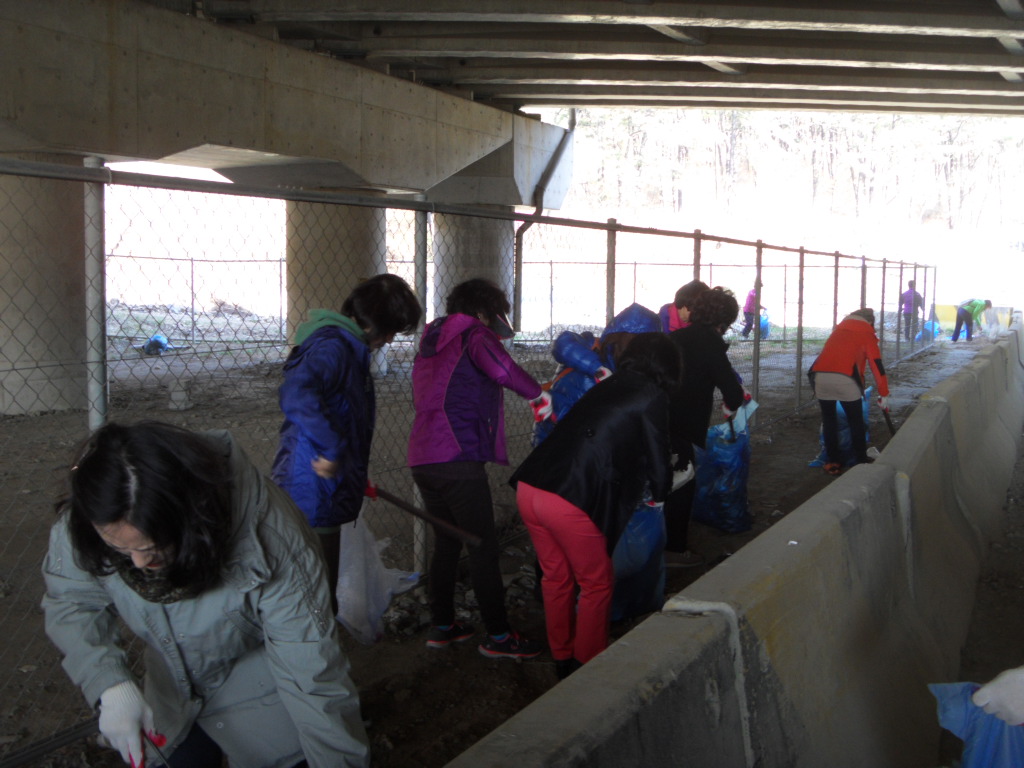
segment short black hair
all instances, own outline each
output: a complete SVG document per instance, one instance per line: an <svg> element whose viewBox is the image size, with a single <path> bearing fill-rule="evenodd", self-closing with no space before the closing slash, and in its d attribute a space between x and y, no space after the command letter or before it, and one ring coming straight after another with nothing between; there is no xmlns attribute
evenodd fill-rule
<svg viewBox="0 0 1024 768"><path fill-rule="evenodd" d="M720 334L724 333L739 315L739 305L732 291L719 285L700 294L691 309L690 321L694 324L701 324L713 326Z"/></svg>
<svg viewBox="0 0 1024 768"><path fill-rule="evenodd" d="M168 424L148 420L134 425L109 424L97 430L86 442L70 472L70 492L57 505L58 512L67 514L70 536L78 566L97 577L115 572L115 559L120 556L100 537L96 527L125 522L146 535L168 557L167 580L175 587L190 587L200 592L218 585L226 561L231 528L230 488L231 476L227 456L199 434Z"/></svg>
<svg viewBox="0 0 1024 768"><path fill-rule="evenodd" d="M450 315L456 313L470 315L475 317L482 314L486 317L488 323L500 316L507 316L511 308L510 303L504 291L493 282L483 278L475 278L463 282L455 286L446 298L446 313Z"/></svg>
<svg viewBox="0 0 1024 768"><path fill-rule="evenodd" d="M710 289L707 284L699 280L694 280L678 288L674 298L674 305L677 309L685 307L692 308L693 303L700 294Z"/></svg>
<svg viewBox="0 0 1024 768"><path fill-rule="evenodd" d="M634 371L651 379L660 387L671 392L682 380L683 362L679 348L669 338L666 334L659 332L649 332L635 335L629 342L617 361L618 372Z"/></svg>
<svg viewBox="0 0 1024 768"><path fill-rule="evenodd" d="M372 342L399 333L408 333L416 329L424 312L414 292L402 278L391 274L379 274L359 284L348 296L342 306L341 313L351 318L361 328L367 331L368 340Z"/></svg>

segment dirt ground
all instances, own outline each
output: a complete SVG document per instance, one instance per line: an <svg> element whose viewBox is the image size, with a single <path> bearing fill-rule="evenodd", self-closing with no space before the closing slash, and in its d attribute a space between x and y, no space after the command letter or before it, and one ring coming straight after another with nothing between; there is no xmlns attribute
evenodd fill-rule
<svg viewBox="0 0 1024 768"><path fill-rule="evenodd" d="M368 721L374 768L434 768L445 764L557 683L553 663L546 653L532 662L493 661L478 654L475 641L440 650L425 648L427 613L421 594L404 595L384 638L372 646L361 645L342 632L353 676L361 692L364 719ZM819 468L807 467L818 452L818 412L809 407L798 414L753 431L749 495L753 524L748 533L729 535L695 522L691 529L691 547L705 557L706 566L669 570L667 594L677 593L805 501L832 480ZM962 679L984 681L1006 667L1024 663L1024 504L1024 462L1019 462L1007 497L1008 525L1006 535L994 544L978 588L978 601L968 643L964 649ZM921 394L972 358L988 342L978 339L971 345L939 345L898 366L890 402L897 429L910 414ZM506 544L502 565L509 588L509 607L512 624L526 635L544 638L543 610L534 592L532 548L525 534ZM117 759L89 744L80 743L50 755L36 765L54 768L121 765ZM871 443L882 451L890 436L877 408L871 407ZM471 593L459 592L462 615L480 627ZM960 750L958 741L948 736L942 758L950 765ZM643 617L612 626L613 640L627 633Z"/></svg>

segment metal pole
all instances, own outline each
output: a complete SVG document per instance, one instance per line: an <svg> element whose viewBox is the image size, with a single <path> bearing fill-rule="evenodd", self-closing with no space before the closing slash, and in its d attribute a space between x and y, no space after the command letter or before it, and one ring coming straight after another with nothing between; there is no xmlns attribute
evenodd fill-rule
<svg viewBox="0 0 1024 768"><path fill-rule="evenodd" d="M803 340L804 318L804 281L805 259L805 249L801 246L799 252L798 295L798 306L796 350L796 377L795 386L796 398L795 407L799 408L802 402L803 364Z"/></svg>
<svg viewBox="0 0 1024 768"><path fill-rule="evenodd" d="M787 337L787 333L786 310L788 306L788 264L783 264L783 303L782 342L786 341Z"/></svg>
<svg viewBox="0 0 1024 768"><path fill-rule="evenodd" d="M910 338L912 350L916 343L917 329L918 320L916 302L912 296L911 338ZM913 277L915 284L915 292L917 289L917 270L918 266L915 262L913 266Z"/></svg>
<svg viewBox="0 0 1024 768"><path fill-rule="evenodd" d="M752 394L756 400L759 396L761 334L760 321L761 292L762 282L762 271L763 241L758 240L756 246L756 272L754 289L755 297L754 346L752 360Z"/></svg>
<svg viewBox="0 0 1024 768"><path fill-rule="evenodd" d="M901 357L901 349L903 333L902 326L903 319L902 316L902 306L898 306L897 313L898 317L897 326L896 349L895 357L898 361ZM899 262L899 284L901 291L904 284L904 262Z"/></svg>
<svg viewBox="0 0 1024 768"><path fill-rule="evenodd" d="M105 239L104 235L105 219L105 188L103 183L84 183L84 246L85 310L87 393L89 430L93 431L103 426L107 419L107 399L105 268ZM103 158L89 156L85 158L84 165L89 168L103 168Z"/></svg>
<svg viewBox="0 0 1024 768"><path fill-rule="evenodd" d="M839 284L839 263L840 255L838 251L836 251L834 257L834 288L833 311L833 329L837 325L838 319Z"/></svg>
<svg viewBox="0 0 1024 768"><path fill-rule="evenodd" d="M702 243L701 230L697 228L694 232L693 255L693 280L700 280L701 264L701 249Z"/></svg>
<svg viewBox="0 0 1024 768"><path fill-rule="evenodd" d="M882 263L881 292L880 301L880 313L881 321L879 331L879 337L880 349L884 349L885 335L885 319L886 277L886 270L887 260L883 258Z"/></svg>
<svg viewBox="0 0 1024 768"><path fill-rule="evenodd" d="M862 255L861 260L861 278L860 301L860 307L867 307L867 272L866 257Z"/></svg>
<svg viewBox="0 0 1024 768"><path fill-rule="evenodd" d="M531 226L533 222L526 222L515 230L514 245L513 303L512 308L513 312L512 323L514 329L521 330L522 303L523 291L522 287L523 275L523 247L525 231Z"/></svg>
<svg viewBox="0 0 1024 768"><path fill-rule="evenodd" d="M605 326L609 325L614 317L615 285L616 247L616 232L615 227L617 223L616 219L608 218L606 265L606 315Z"/></svg>
<svg viewBox="0 0 1024 768"><path fill-rule="evenodd" d="M428 300L428 224L428 215L426 211L416 211L414 218L414 282L415 292L419 297L424 309L424 321L433 320L427 315L432 312L433 303Z"/></svg>

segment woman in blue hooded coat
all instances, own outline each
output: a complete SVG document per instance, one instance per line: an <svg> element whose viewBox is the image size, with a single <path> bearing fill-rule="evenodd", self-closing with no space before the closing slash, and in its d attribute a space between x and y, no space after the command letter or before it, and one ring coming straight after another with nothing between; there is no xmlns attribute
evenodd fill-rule
<svg viewBox="0 0 1024 768"><path fill-rule="evenodd" d="M370 353L391 342L396 334L415 330L423 313L417 298L405 281L395 275L381 274L367 280L355 288L343 304L340 313L325 309L311 309L308 320L297 327L295 345L284 365L284 380L279 390L279 403L285 418L280 431L279 448L273 464L272 479L286 490L306 517L323 546L334 608L337 612L335 589L339 569L340 526L357 518L367 484L369 455L375 419L375 396L370 370Z"/></svg>

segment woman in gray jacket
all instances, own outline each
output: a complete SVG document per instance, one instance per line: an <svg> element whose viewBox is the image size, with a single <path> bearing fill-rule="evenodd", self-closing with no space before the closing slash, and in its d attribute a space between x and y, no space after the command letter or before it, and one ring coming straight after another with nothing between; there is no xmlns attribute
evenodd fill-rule
<svg viewBox="0 0 1024 768"><path fill-rule="evenodd" d="M71 471L69 496L60 504L43 569L47 589L43 601L47 633L64 655L63 666L91 705L99 704L99 730L127 763L191 767L220 766L224 754L232 767L368 766L369 752L356 691L338 643L322 558L310 528L285 492L262 476L227 432L194 433L155 421L128 426L110 424L95 432ZM118 616L145 644L145 677L140 691L119 640Z"/></svg>

